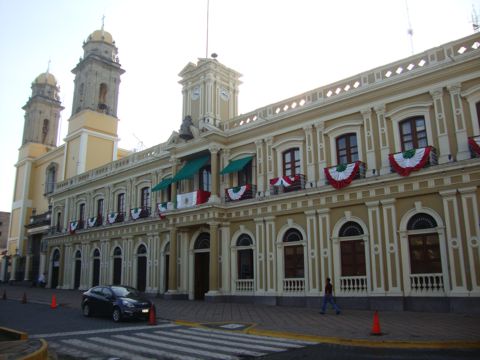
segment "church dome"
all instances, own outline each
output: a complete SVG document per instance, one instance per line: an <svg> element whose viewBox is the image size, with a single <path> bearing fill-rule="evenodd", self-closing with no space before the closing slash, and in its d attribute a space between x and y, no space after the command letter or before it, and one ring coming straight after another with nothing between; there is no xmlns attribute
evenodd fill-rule
<svg viewBox="0 0 480 360"><path fill-rule="evenodd" d="M52 86L56 86L57 84L57 82L54 76L48 72L40 74L35 80L35 83L38 84L47 84Z"/></svg>
<svg viewBox="0 0 480 360"><path fill-rule="evenodd" d="M112 36L109 32L102 30L97 30L90 34L87 41L98 41L105 42L110 44L114 44L114 42Z"/></svg>

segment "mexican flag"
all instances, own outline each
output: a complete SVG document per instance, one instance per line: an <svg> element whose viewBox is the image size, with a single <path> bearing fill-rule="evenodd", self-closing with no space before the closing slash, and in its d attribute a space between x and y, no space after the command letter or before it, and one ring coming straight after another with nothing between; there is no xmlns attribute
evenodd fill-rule
<svg viewBox="0 0 480 360"><path fill-rule="evenodd" d="M325 174L330 184L336 189L340 189L349 185L358 173L359 169L360 162L356 160L356 162L348 164L342 164L332 167L324 169Z"/></svg>
<svg viewBox="0 0 480 360"><path fill-rule="evenodd" d="M69 226L69 230L70 234L74 234L78 226L78 221L74 221L70 222Z"/></svg>
<svg viewBox="0 0 480 360"><path fill-rule="evenodd" d="M474 137L476 138L470 137L468 140L470 147L476 154L480 155L480 137Z"/></svg>
<svg viewBox="0 0 480 360"><path fill-rule="evenodd" d="M238 200L243 196L245 192L251 188L251 185L247 184L249 185L244 185L236 187L230 188L226 191L228 195L231 200Z"/></svg>
<svg viewBox="0 0 480 360"><path fill-rule="evenodd" d="M114 212L108 214L108 220L109 224L111 224L115 223L116 219L118 214Z"/></svg>
<svg viewBox="0 0 480 360"><path fill-rule="evenodd" d="M417 171L425 166L429 158L431 147L424 147L426 148L415 149L411 149L401 153L389 154L389 160L391 165L398 174L402 176L407 176L413 171Z"/></svg>
<svg viewBox="0 0 480 360"><path fill-rule="evenodd" d="M135 209L131 209L131 216L133 220L135 220L139 218L142 211L142 209L140 208L133 208Z"/></svg>
<svg viewBox="0 0 480 360"><path fill-rule="evenodd" d="M189 193L177 194L177 209L190 207L204 203L208 200L210 196L210 192L205 191L201 190L196 190L198 191L191 192Z"/></svg>
<svg viewBox="0 0 480 360"><path fill-rule="evenodd" d="M293 176L295 177L284 176L276 178L270 180L270 185L275 186L281 186L288 187L290 186L296 181L300 178L298 175Z"/></svg>

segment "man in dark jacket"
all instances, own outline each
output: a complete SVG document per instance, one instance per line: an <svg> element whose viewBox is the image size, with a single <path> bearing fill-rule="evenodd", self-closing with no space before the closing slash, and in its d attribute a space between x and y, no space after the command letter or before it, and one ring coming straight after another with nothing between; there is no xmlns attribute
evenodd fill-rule
<svg viewBox="0 0 480 360"><path fill-rule="evenodd" d="M320 312L321 314L325 314L327 303L330 303L335 310L337 315L341 314L340 313L340 310L333 300L333 289L330 278L327 278L325 288L322 309Z"/></svg>

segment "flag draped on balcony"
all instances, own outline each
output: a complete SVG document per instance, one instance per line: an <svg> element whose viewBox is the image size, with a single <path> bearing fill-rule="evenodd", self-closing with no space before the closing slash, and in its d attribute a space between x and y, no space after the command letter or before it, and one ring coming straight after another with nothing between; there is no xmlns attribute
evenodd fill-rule
<svg viewBox="0 0 480 360"><path fill-rule="evenodd" d="M159 217L162 219L166 218L165 217L165 213L168 209L168 202L157 203Z"/></svg>
<svg viewBox="0 0 480 360"><path fill-rule="evenodd" d="M472 137L468 138L468 143L470 147L470 149L478 155L480 155L480 137Z"/></svg>
<svg viewBox="0 0 480 360"><path fill-rule="evenodd" d="M239 200L245 193L245 192L251 188L251 185L247 184L249 185L244 185L231 188L228 189L227 192L228 195L231 200Z"/></svg>
<svg viewBox="0 0 480 360"><path fill-rule="evenodd" d="M94 217L90 217L92 218L88 218L88 226L90 227L94 227L96 222L96 219L98 218Z"/></svg>
<svg viewBox="0 0 480 360"><path fill-rule="evenodd" d="M208 200L210 196L210 192L209 192L202 190L197 190L197 191L186 193L181 194L177 194L177 209L189 207L200 204L204 203Z"/></svg>
<svg viewBox="0 0 480 360"><path fill-rule="evenodd" d="M324 169L325 174L327 179L332 186L337 189L340 189L349 185L356 176L358 174L360 165L360 161L356 161L356 162L348 164L342 164L332 167Z"/></svg>
<svg viewBox="0 0 480 360"><path fill-rule="evenodd" d="M115 223L116 219L118 214L114 212L108 214L108 220L109 224L111 224Z"/></svg>
<svg viewBox="0 0 480 360"><path fill-rule="evenodd" d="M74 234L78 226L78 221L74 221L70 222L69 226L69 230L70 234Z"/></svg>
<svg viewBox="0 0 480 360"><path fill-rule="evenodd" d="M131 215L132 219L136 220L137 219L139 218L142 211L142 209L140 208L133 208L135 209L131 209Z"/></svg>
<svg viewBox="0 0 480 360"><path fill-rule="evenodd" d="M300 179L300 176L298 175L293 176L295 177L283 176L276 178L270 179L270 185L275 186L282 186L287 187L291 186L294 182Z"/></svg>
<svg viewBox="0 0 480 360"><path fill-rule="evenodd" d="M393 168L399 175L404 176L408 176L412 171L416 171L424 167L428 161L431 150L431 147L424 147L426 148L415 149L411 149L401 153L389 154L389 159L390 163Z"/></svg>

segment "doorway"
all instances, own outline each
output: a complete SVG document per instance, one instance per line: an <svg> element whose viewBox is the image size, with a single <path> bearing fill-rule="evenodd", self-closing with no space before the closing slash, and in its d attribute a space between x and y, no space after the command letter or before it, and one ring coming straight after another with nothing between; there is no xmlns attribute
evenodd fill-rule
<svg viewBox="0 0 480 360"><path fill-rule="evenodd" d="M200 252L195 254L195 270L194 293L194 300L204 300L205 294L209 289L209 252Z"/></svg>

